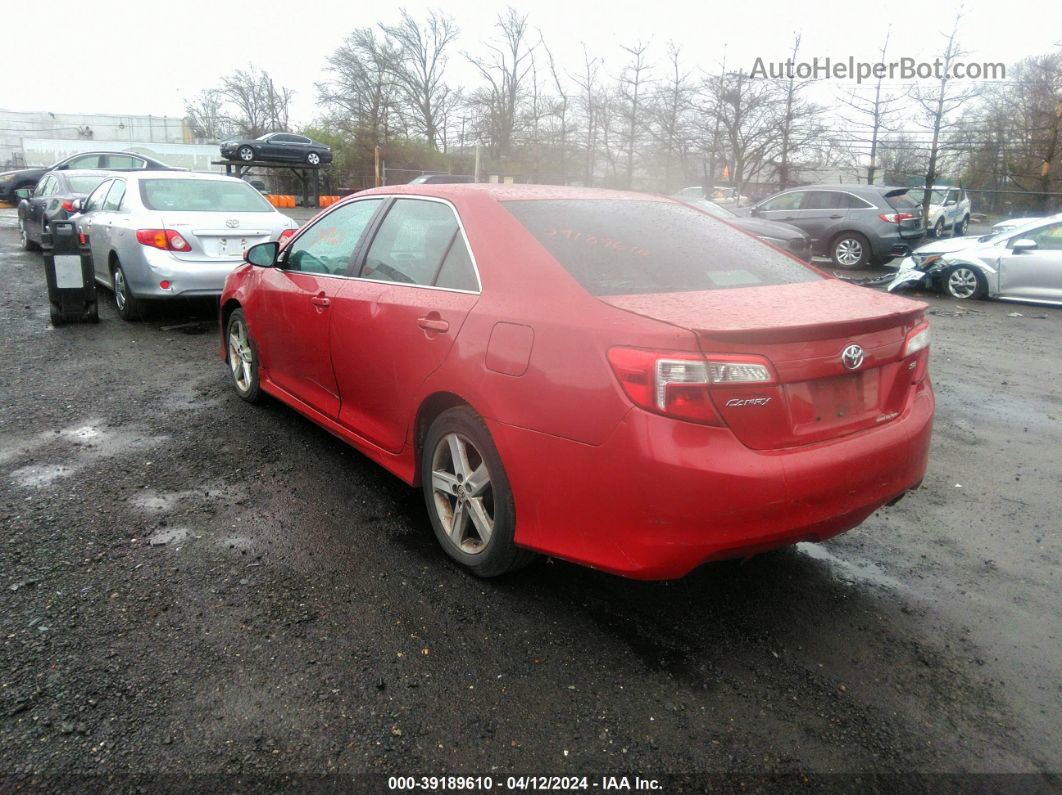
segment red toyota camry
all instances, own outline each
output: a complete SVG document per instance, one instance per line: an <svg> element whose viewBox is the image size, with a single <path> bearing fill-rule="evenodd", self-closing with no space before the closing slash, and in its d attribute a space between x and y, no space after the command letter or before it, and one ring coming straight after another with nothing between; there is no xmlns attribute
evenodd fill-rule
<svg viewBox="0 0 1062 795"><path fill-rule="evenodd" d="M845 284L705 213L667 198L622 192L548 187L442 184L385 188L360 193L322 212L283 247L267 242L247 250L247 262L229 276L221 301L223 346L237 394L252 402L269 393L423 491L434 531L445 553L481 576L499 575L546 553L633 578L678 578L704 562L843 533L920 483L926 467L935 400L927 373L929 333L922 303Z"/></svg>

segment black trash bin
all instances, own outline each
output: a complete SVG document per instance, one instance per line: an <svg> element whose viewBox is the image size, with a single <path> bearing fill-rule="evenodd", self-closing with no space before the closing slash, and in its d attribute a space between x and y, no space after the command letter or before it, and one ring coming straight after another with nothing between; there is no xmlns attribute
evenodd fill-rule
<svg viewBox="0 0 1062 795"><path fill-rule="evenodd" d="M97 297L90 251L86 245L82 245L79 231L74 223L67 221L54 221L49 226L50 232L42 235L42 246L50 307L51 323L55 326L77 321L98 323Z"/></svg>

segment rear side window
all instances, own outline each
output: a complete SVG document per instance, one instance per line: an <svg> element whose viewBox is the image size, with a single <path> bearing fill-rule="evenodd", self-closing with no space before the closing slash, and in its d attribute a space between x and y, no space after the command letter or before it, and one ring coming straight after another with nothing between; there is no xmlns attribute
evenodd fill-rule
<svg viewBox="0 0 1062 795"><path fill-rule="evenodd" d="M802 209L846 209L850 206L848 200L849 196L845 193L834 191L809 191L806 195L803 204L801 205Z"/></svg>
<svg viewBox="0 0 1062 795"><path fill-rule="evenodd" d="M611 295L700 291L816 281L825 277L724 222L679 203L607 200L540 200L504 202L504 206L585 289L593 295Z"/></svg>
<svg viewBox="0 0 1062 795"><path fill-rule="evenodd" d="M437 202L407 199L398 199L391 208L376 234L367 254L361 277L370 279L427 286L434 285L443 263L459 230L455 215L448 205Z"/></svg>
<svg viewBox="0 0 1062 795"><path fill-rule="evenodd" d="M105 177L101 176L82 176L80 177L70 177L68 181L72 192L80 194L89 194L101 183Z"/></svg>

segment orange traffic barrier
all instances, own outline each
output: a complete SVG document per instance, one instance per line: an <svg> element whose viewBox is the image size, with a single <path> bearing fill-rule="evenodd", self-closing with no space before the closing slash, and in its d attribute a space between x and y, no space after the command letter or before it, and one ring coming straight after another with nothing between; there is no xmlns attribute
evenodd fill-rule
<svg viewBox="0 0 1062 795"><path fill-rule="evenodd" d="M322 195L319 199L319 207L324 208L330 206L335 203L339 201L341 197L337 195Z"/></svg>

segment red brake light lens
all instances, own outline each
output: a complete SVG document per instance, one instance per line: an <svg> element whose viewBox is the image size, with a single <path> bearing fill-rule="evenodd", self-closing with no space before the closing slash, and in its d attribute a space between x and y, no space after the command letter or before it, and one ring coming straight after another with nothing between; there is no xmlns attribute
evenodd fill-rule
<svg viewBox="0 0 1062 795"><path fill-rule="evenodd" d="M175 230L153 229L141 229L136 231L136 237L139 243L163 250L187 252L192 249L187 241Z"/></svg>
<svg viewBox="0 0 1062 795"><path fill-rule="evenodd" d="M61 206L64 211L68 213L73 213L74 211L73 201L68 199L61 202Z"/></svg>
<svg viewBox="0 0 1062 795"><path fill-rule="evenodd" d="M277 240L282 246L293 237L296 231L295 229L284 229Z"/></svg>
<svg viewBox="0 0 1062 795"><path fill-rule="evenodd" d="M609 350L608 357L613 370L629 399L637 405L655 413L710 425L724 425L712 403L709 391L711 386L746 383L773 383L774 377L765 362L751 357L713 357L709 359L701 355L685 353L672 354L618 347Z"/></svg>
<svg viewBox="0 0 1062 795"><path fill-rule="evenodd" d="M910 220L915 217L912 213L904 212L898 212L896 213L882 214L878 215L880 219L888 223L899 223L906 220Z"/></svg>

